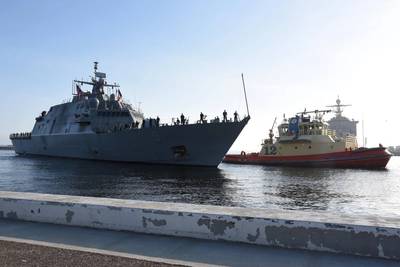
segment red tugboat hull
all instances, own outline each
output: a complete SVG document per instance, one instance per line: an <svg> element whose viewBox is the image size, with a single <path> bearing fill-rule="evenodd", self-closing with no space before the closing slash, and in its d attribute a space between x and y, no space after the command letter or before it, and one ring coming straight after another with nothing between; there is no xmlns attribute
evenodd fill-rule
<svg viewBox="0 0 400 267"><path fill-rule="evenodd" d="M386 151L386 148L382 147L377 147L375 148L361 148L351 151L309 155L287 156L265 155L261 155L258 153L245 154L243 151L241 154L227 154L222 162L237 164L245 164L276 166L316 167L343 168L379 169L385 168L392 155Z"/></svg>

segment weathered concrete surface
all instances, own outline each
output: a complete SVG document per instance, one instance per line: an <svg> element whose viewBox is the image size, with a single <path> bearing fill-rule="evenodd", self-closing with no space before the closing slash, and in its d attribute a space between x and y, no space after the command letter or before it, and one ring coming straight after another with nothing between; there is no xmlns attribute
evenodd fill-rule
<svg viewBox="0 0 400 267"><path fill-rule="evenodd" d="M28 193L0 192L0 218L4 218L80 226L117 230L124 230L137 232L207 239L232 241L263 245L350 254L400 260L400 222L395 219L391 219L360 217L355 218L329 215L322 213L316 213L288 211L284 213L270 210L169 203L69 196Z"/></svg>
<svg viewBox="0 0 400 267"><path fill-rule="evenodd" d="M399 261L378 258L364 257L334 253L310 251L306 250L288 249L248 244L237 242L229 242L161 235L146 234L123 231L116 231L83 227L0 219L0 240L12 241L58 248L129 258L153 262L158 262L177 265L207 267L222 266L245 267L255 266L270 267L322 267L383 267L399 267Z"/></svg>

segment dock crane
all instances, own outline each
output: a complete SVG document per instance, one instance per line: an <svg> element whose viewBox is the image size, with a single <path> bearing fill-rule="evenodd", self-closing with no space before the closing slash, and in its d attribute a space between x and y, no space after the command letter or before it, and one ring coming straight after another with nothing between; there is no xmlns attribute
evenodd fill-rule
<svg viewBox="0 0 400 267"><path fill-rule="evenodd" d="M273 130L276 123L277 117L275 117L272 127L269 129L269 139L272 145L273 141L273 136L274 138Z"/></svg>

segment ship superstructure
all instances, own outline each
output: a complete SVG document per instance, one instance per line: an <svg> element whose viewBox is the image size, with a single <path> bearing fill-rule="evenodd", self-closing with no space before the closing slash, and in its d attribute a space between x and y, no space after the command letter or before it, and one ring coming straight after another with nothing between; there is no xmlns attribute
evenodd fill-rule
<svg viewBox="0 0 400 267"><path fill-rule="evenodd" d="M329 124L329 128L335 131L336 132L336 136L341 137L345 137L350 135L353 136L357 136L357 127L358 121L357 121L353 119L351 120L343 115L343 107L347 107L352 105L344 104L342 104L340 98L338 97L336 101L336 105L332 105L326 106L332 108L335 114L335 116L328 121L326 122Z"/></svg>
<svg viewBox="0 0 400 267"><path fill-rule="evenodd" d="M114 132L118 130L137 128L142 128L144 120L143 113L135 109L122 98L119 84L107 84L106 79L106 74L97 71L98 66L98 62L95 62L94 69L94 76L90 81L74 80L74 85L75 91L71 102L61 104L52 106L48 112L43 111L39 117L36 117L36 121L31 134L35 136L42 135L48 136L48 135L97 133L97 134ZM87 85L92 86L91 91L83 91L82 86ZM105 93L106 89L110 91L110 94Z"/></svg>
<svg viewBox="0 0 400 267"><path fill-rule="evenodd" d="M214 120L210 122L203 120L193 124L189 124L188 120L182 117L180 122L171 125L161 123L159 118L145 118L142 112L134 108L123 99L119 84L108 84L106 80L106 74L98 71L98 62L94 63L94 75L90 81L75 80L73 97L71 101L50 107L48 112L43 111L36 119L32 132L27 133L11 134L10 138L17 154L26 154L128 162L208 166L217 166L251 117L247 116L241 121L236 115L234 120ZM90 91L85 91L81 88L88 85L92 87Z"/></svg>

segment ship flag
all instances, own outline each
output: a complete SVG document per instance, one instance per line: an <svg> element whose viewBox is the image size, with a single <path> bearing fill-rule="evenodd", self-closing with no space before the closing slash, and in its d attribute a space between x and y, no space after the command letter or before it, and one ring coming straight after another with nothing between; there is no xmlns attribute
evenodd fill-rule
<svg viewBox="0 0 400 267"><path fill-rule="evenodd" d="M118 88L117 91L117 100L123 99L122 98L122 94L120 90Z"/></svg>
<svg viewBox="0 0 400 267"><path fill-rule="evenodd" d="M291 118L289 122L289 126L288 127L289 133L294 134L297 136L299 131L299 116L298 116Z"/></svg>
<svg viewBox="0 0 400 267"><path fill-rule="evenodd" d="M76 85L76 91L78 96L82 96L83 94L83 92L81 88L77 83Z"/></svg>

